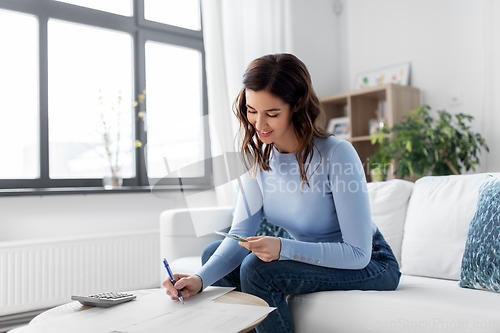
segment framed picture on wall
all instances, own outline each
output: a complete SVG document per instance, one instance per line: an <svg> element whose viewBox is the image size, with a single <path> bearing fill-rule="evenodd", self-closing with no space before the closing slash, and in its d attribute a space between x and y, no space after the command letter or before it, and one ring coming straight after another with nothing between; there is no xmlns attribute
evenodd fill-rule
<svg viewBox="0 0 500 333"><path fill-rule="evenodd" d="M410 75L410 62L401 63L371 70L359 72L356 76L354 89L361 89L369 87L379 86L379 85L391 83L405 86L409 85Z"/></svg>
<svg viewBox="0 0 500 333"><path fill-rule="evenodd" d="M329 120L327 128L327 131L342 139L348 139L350 136L350 128L349 117L336 117L338 118L333 118Z"/></svg>

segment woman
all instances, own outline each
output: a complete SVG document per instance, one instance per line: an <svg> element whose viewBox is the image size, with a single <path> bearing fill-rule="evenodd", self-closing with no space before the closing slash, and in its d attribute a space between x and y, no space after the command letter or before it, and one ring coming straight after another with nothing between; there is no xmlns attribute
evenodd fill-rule
<svg viewBox="0 0 500 333"><path fill-rule="evenodd" d="M244 175L230 233L245 236L254 236L263 214L273 223L286 229L295 240L264 236L248 238L248 242L240 242L230 239L213 243L206 248L202 256L203 267L196 275L177 275L175 289L168 280L163 283L172 299L177 299L177 289L181 289L183 297L193 296L209 285L234 286L238 290L261 297L272 307L277 307L257 328L257 332L293 332L293 325L286 299L286 295L331 290L393 290L398 286L400 275L398 264L389 246L372 221L362 163L351 144L324 131L318 124L322 111L317 97L312 88L310 76L304 64L295 56L288 54L265 55L251 62L243 76L243 87L235 101L235 112L240 124L241 150L248 172Z"/></svg>

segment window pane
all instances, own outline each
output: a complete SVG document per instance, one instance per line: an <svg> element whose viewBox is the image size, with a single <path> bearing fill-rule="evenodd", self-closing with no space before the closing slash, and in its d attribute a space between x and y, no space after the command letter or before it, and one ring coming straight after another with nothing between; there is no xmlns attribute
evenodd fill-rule
<svg viewBox="0 0 500 333"><path fill-rule="evenodd" d="M202 105L201 56L200 51L147 41L146 48L147 113L148 144L147 148L148 176L152 178L161 178L166 176L165 157L171 171L178 170L185 166L204 160L203 146ZM181 177L199 177L204 175L203 165L199 164L197 168L191 168L181 173Z"/></svg>
<svg viewBox="0 0 500 333"><path fill-rule="evenodd" d="M132 0L57 0L55 1L63 2L80 6L99 10L121 15L128 16L132 16Z"/></svg>
<svg viewBox="0 0 500 333"><path fill-rule="evenodd" d="M199 0L145 0L144 5L145 19L189 29L194 30L200 30L201 25L200 22L200 15Z"/></svg>
<svg viewBox="0 0 500 333"><path fill-rule="evenodd" d="M132 40L130 35L123 33L53 20L49 20L48 27L49 113L49 169L51 178L100 178L109 173L112 167L119 166L123 177L127 178L135 176L134 147L134 133L132 83Z"/></svg>
<svg viewBox="0 0 500 333"><path fill-rule="evenodd" d="M38 23L36 17L0 10L0 45L2 45L2 52L0 52L0 74L2 78L0 82L0 113L1 117L0 124L0 154L2 161L0 165L0 178L39 178L39 137L38 114Z"/></svg>

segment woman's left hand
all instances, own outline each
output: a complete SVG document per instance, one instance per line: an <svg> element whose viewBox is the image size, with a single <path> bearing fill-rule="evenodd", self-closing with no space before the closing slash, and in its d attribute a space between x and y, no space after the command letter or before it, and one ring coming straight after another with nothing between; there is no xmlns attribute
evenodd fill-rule
<svg viewBox="0 0 500 333"><path fill-rule="evenodd" d="M244 242L240 241L239 245L248 249L249 250L260 259L265 262L269 262L274 260L278 260L280 256L281 246L281 240L276 237L261 236L257 237L247 237L248 242Z"/></svg>

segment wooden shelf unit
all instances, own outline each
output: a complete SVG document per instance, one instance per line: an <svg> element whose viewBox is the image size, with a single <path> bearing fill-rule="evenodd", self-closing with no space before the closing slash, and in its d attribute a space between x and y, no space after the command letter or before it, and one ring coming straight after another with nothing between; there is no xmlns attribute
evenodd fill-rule
<svg viewBox="0 0 500 333"><path fill-rule="evenodd" d="M393 84L386 84L380 86L357 90L319 99L325 112L325 129L331 118L345 117L349 117L350 136L346 139L351 142L357 151L363 164L367 181L371 181L367 164L368 159L373 153L376 146L371 145L369 123L370 119L377 119L376 110L378 110L382 102L384 107L384 124L390 127L403 120L404 116L408 115L409 111L416 109L420 106L420 93L418 89L412 87Z"/></svg>

